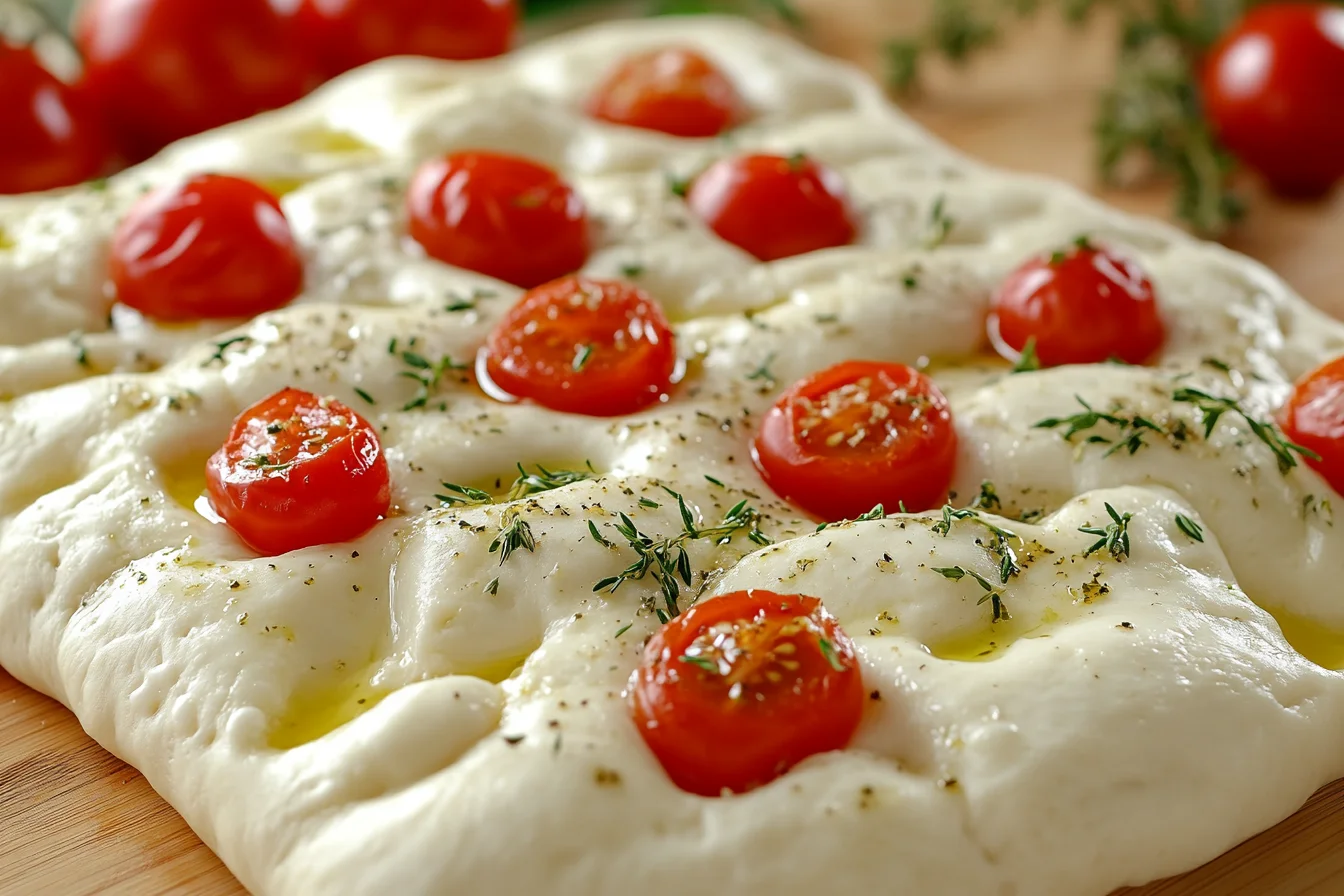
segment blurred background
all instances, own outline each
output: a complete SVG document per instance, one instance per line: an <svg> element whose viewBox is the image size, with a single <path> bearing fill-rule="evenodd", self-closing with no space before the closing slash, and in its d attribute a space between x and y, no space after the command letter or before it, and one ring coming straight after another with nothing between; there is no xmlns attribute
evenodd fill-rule
<svg viewBox="0 0 1344 896"><path fill-rule="evenodd" d="M0 0L0 26L11 49L37 39L40 62L74 92L68 102L107 123L107 150L83 152L63 171L46 164L49 183L4 183L5 154L22 151L23 139L0 143L0 193L87 179L150 155L170 139L292 100L336 73L377 56L410 52L464 59L496 55L507 47L599 18L724 12L752 17L862 67L891 88L892 98L917 120L958 148L997 165L1064 178L1123 208L1172 220L1268 263L1314 303L1343 318L1344 201L1334 183L1344 176L1344 5L1263 0L530 0L61 0ZM0 59L0 121L21 96L23 82Z"/></svg>

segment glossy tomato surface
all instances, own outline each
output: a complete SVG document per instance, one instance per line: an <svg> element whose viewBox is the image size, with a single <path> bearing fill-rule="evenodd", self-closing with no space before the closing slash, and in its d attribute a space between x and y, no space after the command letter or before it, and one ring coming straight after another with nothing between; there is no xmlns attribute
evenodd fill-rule
<svg viewBox="0 0 1344 896"><path fill-rule="evenodd" d="M803 155L788 157L758 154L733 157L716 162L694 179L685 198L691 209L719 236L765 262L847 244L854 241L857 231L843 179L835 171Z"/></svg>
<svg viewBox="0 0 1344 896"><path fill-rule="evenodd" d="M808 756L847 747L861 719L865 694L854 645L817 598L759 590L735 592L701 602L663 627L648 643L631 687L631 712L637 728L674 783L689 792L705 796L744 792L769 783Z"/></svg>
<svg viewBox="0 0 1344 896"><path fill-rule="evenodd" d="M286 305L303 288L303 263L287 221L275 197L257 185L241 178L221 175L198 175L180 184L162 188L142 197L121 220L112 238L108 274L118 300L148 316L167 321L248 317Z"/></svg>
<svg viewBox="0 0 1344 896"><path fill-rule="evenodd" d="M616 416L633 413L659 401L671 388L679 366L673 333L660 307L650 296L629 283L570 276L529 291L505 316L490 335L482 355L485 380L510 397L526 399L557 411L594 416Z"/></svg>
<svg viewBox="0 0 1344 896"><path fill-rule="evenodd" d="M479 272L527 289L580 269L588 257L590 242L586 209L580 196L551 169L521 157L491 152L459 152L423 163L410 182L407 199L408 231L430 256L449 264Z"/></svg>
<svg viewBox="0 0 1344 896"><path fill-rule="evenodd" d="M73 89L48 71L30 47L10 46L0 39L0 183L0 194L14 194L69 186L94 177L103 172L109 163L111 148L100 117Z"/></svg>
<svg viewBox="0 0 1344 896"><path fill-rule="evenodd" d="M668 47L629 57L621 62L596 89L589 102L589 113L595 118L618 124L690 138L713 137L732 127L745 116L744 103L730 79L702 54L686 48Z"/></svg>
<svg viewBox="0 0 1344 896"><path fill-rule="evenodd" d="M1243 161L1261 172L1275 189L1288 194L1316 196L1344 176L1344 7L1322 3L1269 3L1252 8L1210 53L1203 74L1203 96L1208 118L1219 139Z"/></svg>
<svg viewBox="0 0 1344 896"><path fill-rule="evenodd" d="M989 323L991 339L1000 343L1006 354L1023 352L1030 345L1042 366L1099 363L1114 359L1137 365L1149 361L1165 342L1166 330L1152 283L1138 263L1121 253L1080 240L1066 250L1028 260L1005 280L993 298Z"/></svg>
<svg viewBox="0 0 1344 896"><path fill-rule="evenodd" d="M77 10L74 38L85 60L84 90L106 115L126 151L137 158L146 157L174 140L293 102L318 83L316 72L290 22L264 0L228 0L224 2L185 2L181 0L89 0Z"/></svg>
<svg viewBox="0 0 1344 896"><path fill-rule="evenodd" d="M947 400L931 380L907 365L852 360L813 374L788 389L765 416L753 445L753 458L764 479L777 494L823 520L853 519L879 504L892 513L902 506L913 513L939 506L945 502L955 465L958 440Z"/></svg>
<svg viewBox="0 0 1344 896"><path fill-rule="evenodd" d="M242 540L262 554L275 555L310 546L348 541L364 533L389 511L390 480L387 462L374 427L342 403L292 388L285 389L245 410L235 421L226 441L207 463L207 487L213 507Z"/></svg>
<svg viewBox="0 0 1344 896"><path fill-rule="evenodd" d="M305 38L313 44L327 74L334 75L383 57L410 55L456 60L476 59L500 55L510 49L518 17L517 0L303 0L298 16Z"/></svg>
<svg viewBox="0 0 1344 896"><path fill-rule="evenodd" d="M1326 479L1335 491L1344 494L1344 356L1328 362L1299 379L1280 414L1280 423L1288 439L1314 453L1316 457L1304 456L1304 461Z"/></svg>

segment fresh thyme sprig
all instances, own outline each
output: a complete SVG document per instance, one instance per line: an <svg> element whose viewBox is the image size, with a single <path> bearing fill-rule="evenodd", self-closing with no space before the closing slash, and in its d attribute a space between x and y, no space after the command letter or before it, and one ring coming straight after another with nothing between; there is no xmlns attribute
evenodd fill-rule
<svg viewBox="0 0 1344 896"><path fill-rule="evenodd" d="M962 520L970 520L986 528L994 537L994 542L987 547L998 563L1001 581L1006 584L1011 577L1021 572L1016 553L1012 548L1011 541L1022 541L1016 533L998 526L985 519L975 509L967 508L958 509L945 504L942 509L942 518L931 527L932 532L947 537L955 521Z"/></svg>
<svg viewBox="0 0 1344 896"><path fill-rule="evenodd" d="M974 508L988 510L997 510L1002 508L1002 503L994 485L991 481L985 480L981 482L979 493L970 506Z"/></svg>
<svg viewBox="0 0 1344 896"><path fill-rule="evenodd" d="M1119 514L1108 501L1103 505L1112 522L1103 527L1079 527L1079 532L1099 536L1099 540L1088 548L1084 553L1085 558L1104 548L1118 562L1130 555L1130 540L1127 526L1132 518L1132 513Z"/></svg>
<svg viewBox="0 0 1344 896"><path fill-rule="evenodd" d="M1125 449L1132 455L1145 445L1144 436L1148 433L1166 434L1166 430L1148 418L1135 414L1124 417L1116 407L1110 412L1098 411L1080 396L1075 395L1075 400L1083 407L1083 411L1067 417L1050 417L1037 421L1032 427L1053 429L1067 427L1061 435L1067 441L1072 442L1074 436L1105 422L1119 430L1113 438L1095 432L1087 437L1086 442L1111 445L1102 457L1106 457Z"/></svg>
<svg viewBox="0 0 1344 896"><path fill-rule="evenodd" d="M1033 335L1026 342L1011 370L1013 374L1037 371L1041 367L1036 349L1036 339Z"/></svg>
<svg viewBox="0 0 1344 896"><path fill-rule="evenodd" d="M397 375L417 381L419 385L415 395L403 406L403 410L408 411L425 407L447 372L466 369L467 365L454 362L450 356L445 355L433 363L417 352L410 350L402 350L399 354L400 359L411 369L402 371Z"/></svg>
<svg viewBox="0 0 1344 896"><path fill-rule="evenodd" d="M945 242L955 226L955 220L946 212L946 197L943 193L936 197L931 207L923 241L924 248L931 250L936 248Z"/></svg>
<svg viewBox="0 0 1344 896"><path fill-rule="evenodd" d="M1248 414L1236 400L1212 395L1198 389L1183 387L1175 390L1172 397L1174 401L1193 404L1200 415L1204 426L1204 435L1206 439L1210 437L1220 418L1226 413L1233 413L1241 417L1254 435L1266 445L1274 455L1280 472L1285 474L1299 463L1296 455L1315 460L1320 460L1320 456L1312 450L1286 439L1272 421L1260 420Z"/></svg>
<svg viewBox="0 0 1344 896"><path fill-rule="evenodd" d="M744 500L733 506L718 525L700 529L682 495L664 486L664 490L676 500L683 531L674 536L658 539L641 531L626 513L618 513L619 522L612 525L637 555L637 559L618 574L602 579L593 586L594 592L614 593L622 584L652 576L661 589L664 607L654 609L660 621L666 622L680 614L679 598L682 586L690 587L694 581L686 544L698 540L706 540L720 546L728 543L737 533L744 532L753 543L764 546L773 543L760 529L760 513ZM589 521L590 531L598 542L609 547L612 543L600 534L595 524Z"/></svg>
<svg viewBox="0 0 1344 896"><path fill-rule="evenodd" d="M992 622L996 623L1003 620L1011 619L1003 599L1002 590L994 586L986 579L975 571L959 566L950 567L933 567L933 571L953 581L959 581L963 578L969 576L984 590L985 594L977 601L977 605L982 605L987 601L991 603L992 615Z"/></svg>
<svg viewBox="0 0 1344 896"><path fill-rule="evenodd" d="M516 465L519 474L502 498L501 502L511 502L525 497L559 488L578 482L596 478L597 474L589 461L586 470L550 470L540 464L535 465L535 472L529 472L521 462ZM471 506L494 503L494 499L490 493L480 489L455 483L441 482L444 493L434 495L446 507Z"/></svg>
<svg viewBox="0 0 1344 896"><path fill-rule="evenodd" d="M514 552L520 548L535 553L535 539L529 524L515 514L506 516L501 522L500 532L489 545L489 553L500 552L500 565L503 565Z"/></svg>

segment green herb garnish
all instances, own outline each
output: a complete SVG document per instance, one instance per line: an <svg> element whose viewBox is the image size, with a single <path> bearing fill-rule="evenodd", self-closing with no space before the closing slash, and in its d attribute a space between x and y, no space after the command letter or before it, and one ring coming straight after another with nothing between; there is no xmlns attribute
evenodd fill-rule
<svg viewBox="0 0 1344 896"><path fill-rule="evenodd" d="M1175 514L1175 522L1179 530L1193 541L1202 543L1204 540L1202 528L1193 520L1181 514Z"/></svg>
<svg viewBox="0 0 1344 896"><path fill-rule="evenodd" d="M1104 527L1080 527L1078 531L1087 534L1096 535L1100 538L1084 552L1084 558L1103 548L1118 562L1130 555L1130 540L1127 527L1132 518L1132 513L1119 514L1112 505L1107 502L1104 506L1112 521Z"/></svg>
<svg viewBox="0 0 1344 896"><path fill-rule="evenodd" d="M1280 472L1285 474L1299 463L1295 455L1314 460L1320 460L1320 456L1310 449L1293 442L1284 437L1272 421L1259 420L1249 415L1236 400L1217 396L1192 388L1179 388L1172 394L1173 401L1193 404L1200 415L1204 425L1204 435L1206 439L1210 437L1220 418L1226 413L1234 413L1242 418L1255 436L1265 444L1274 455Z"/></svg>

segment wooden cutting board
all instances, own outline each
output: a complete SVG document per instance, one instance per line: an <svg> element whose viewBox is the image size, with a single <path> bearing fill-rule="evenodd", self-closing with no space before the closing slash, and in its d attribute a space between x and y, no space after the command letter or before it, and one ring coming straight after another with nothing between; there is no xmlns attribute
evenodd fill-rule
<svg viewBox="0 0 1344 896"><path fill-rule="evenodd" d="M243 888L137 773L96 746L63 708L0 673L0 895L82 896L88 894L239 896ZM1048 23L1022 31L1009 45L964 72L935 70L922 97L906 106L918 119L958 147L997 164L1066 179L1086 188L1092 186L1089 124L1095 89L1109 74L1111 37L1105 26L1078 36ZM1283 896L1344 893L1344 781L1321 790L1298 814L1194 872L1124 893L1128 896ZM1335 287L1344 277L1344 198L1311 206L1290 206L1254 195L1254 211L1245 226L1229 240L1231 246L1266 261L1312 301L1344 318L1344 292ZM825 49L880 71L879 35L900 30L918 7L886 0L804 0L798 4L811 14L809 38ZM1169 200L1166 188L1158 185L1135 192L1104 192L1104 198L1127 209L1165 216Z"/></svg>

